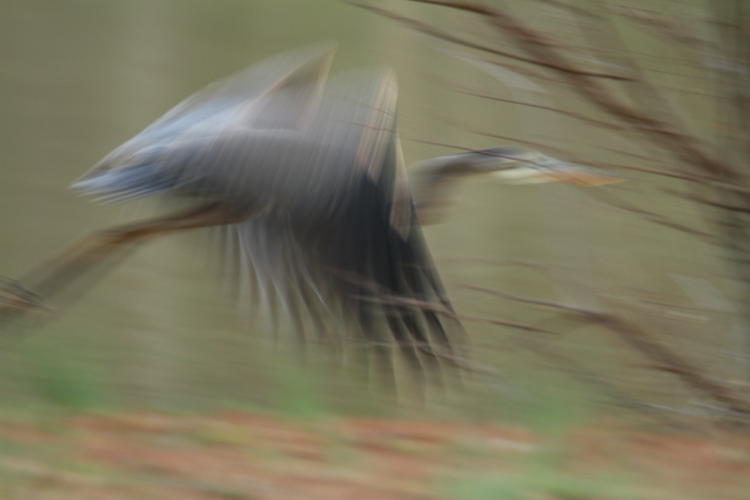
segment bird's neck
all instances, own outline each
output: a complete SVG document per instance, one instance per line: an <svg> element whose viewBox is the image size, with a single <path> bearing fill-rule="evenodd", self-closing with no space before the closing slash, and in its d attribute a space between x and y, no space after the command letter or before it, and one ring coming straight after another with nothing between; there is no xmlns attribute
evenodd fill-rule
<svg viewBox="0 0 750 500"><path fill-rule="evenodd" d="M409 170L410 176L410 182L420 222L426 224L437 222L445 217L449 209L455 202L460 180L470 176L472 172L465 157L461 155L449 155L423 161L413 165Z"/></svg>

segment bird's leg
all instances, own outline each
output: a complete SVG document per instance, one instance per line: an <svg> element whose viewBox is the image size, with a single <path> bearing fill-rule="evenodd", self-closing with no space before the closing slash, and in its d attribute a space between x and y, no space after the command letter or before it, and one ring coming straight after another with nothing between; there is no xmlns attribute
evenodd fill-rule
<svg viewBox="0 0 750 500"><path fill-rule="evenodd" d="M254 213L230 211L218 204L212 203L182 212L100 231L92 234L68 248L59 255L36 269L26 281L28 288L12 281L0 285L0 315L10 314L32 310L43 310L42 301L47 300L57 294L120 250L172 233L190 229L235 223L259 215L262 211Z"/></svg>

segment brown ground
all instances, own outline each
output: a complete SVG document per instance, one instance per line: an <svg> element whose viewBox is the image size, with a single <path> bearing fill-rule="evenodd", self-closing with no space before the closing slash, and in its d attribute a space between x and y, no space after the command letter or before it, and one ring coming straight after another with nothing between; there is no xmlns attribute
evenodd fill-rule
<svg viewBox="0 0 750 500"><path fill-rule="evenodd" d="M0 425L0 500L114 499L195 500L201 499L410 500L443 499L491 500L498 499L725 499L750 500L750 436L655 435L604 425L584 427L563 436L533 436L522 430L508 427L412 421L349 419L298 421L245 413L229 413L210 417L155 414L91 415L35 424L12 421Z"/></svg>

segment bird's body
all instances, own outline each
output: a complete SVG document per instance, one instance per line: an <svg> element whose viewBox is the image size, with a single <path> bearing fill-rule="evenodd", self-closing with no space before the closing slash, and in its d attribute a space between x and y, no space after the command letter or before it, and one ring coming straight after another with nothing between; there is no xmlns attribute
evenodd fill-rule
<svg viewBox="0 0 750 500"><path fill-rule="evenodd" d="M331 342L363 342L379 352L379 364L390 358L390 351L399 350L414 369L421 370L425 364L437 365L453 353L454 336L460 329L428 253L408 189L396 127L397 90L394 75L388 70L353 71L327 77L332 51L328 46L288 53L260 64L270 85L247 94L237 87L245 72L191 98L117 150L74 185L78 190L109 200L124 200L160 193L188 196L228 215L226 221L215 219L211 225L220 225L239 287L270 304L280 304L296 321L297 327Z"/></svg>

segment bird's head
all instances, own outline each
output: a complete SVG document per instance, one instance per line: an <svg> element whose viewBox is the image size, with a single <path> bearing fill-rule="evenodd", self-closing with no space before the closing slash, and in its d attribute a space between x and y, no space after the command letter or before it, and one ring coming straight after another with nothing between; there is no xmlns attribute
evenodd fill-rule
<svg viewBox="0 0 750 500"><path fill-rule="evenodd" d="M538 152L512 146L504 146L441 157L446 160L443 169L445 175L459 177L489 174L498 179L509 184L533 184L557 182L572 184L582 186L596 186L620 182L622 179L595 172L591 169L555 158Z"/></svg>
<svg viewBox="0 0 750 500"><path fill-rule="evenodd" d="M439 157L415 164L411 169L412 188L420 218L423 223L436 222L442 218L452 203L458 181L473 176L488 175L498 179L507 184L533 184L558 182L590 187L620 182L622 179L598 173L592 169L569 163L541 153L513 146L504 146Z"/></svg>

